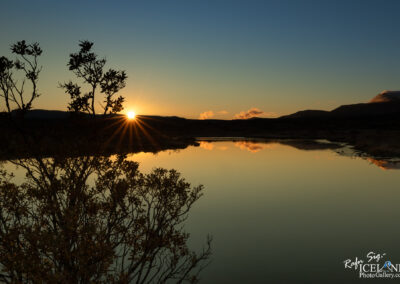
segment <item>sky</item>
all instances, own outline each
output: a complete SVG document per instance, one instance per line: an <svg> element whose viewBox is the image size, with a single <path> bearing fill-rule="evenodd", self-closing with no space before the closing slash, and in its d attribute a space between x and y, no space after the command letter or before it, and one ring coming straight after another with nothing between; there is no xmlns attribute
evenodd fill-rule
<svg viewBox="0 0 400 284"><path fill-rule="evenodd" d="M107 58L107 67L125 70L128 75L127 86L119 93L126 97L125 111L132 110L139 114L225 119L248 117L254 113L259 116L270 117L288 114L302 109L317 109L330 110L340 105L367 101L383 90L400 90L400 23L398 19L400 1L336 0L278 0L274 1L240 0L178 0L108 1L96 0L64 1L38 0L32 1L2 0L0 15L0 54L13 58L9 48L12 43L24 39L29 42L38 41L44 51L40 59L43 68L38 85L41 96L34 104L34 108L61 110L66 110L69 98L58 85L69 80L78 81L66 66L69 54L78 51L79 40L93 40L95 53Z"/></svg>

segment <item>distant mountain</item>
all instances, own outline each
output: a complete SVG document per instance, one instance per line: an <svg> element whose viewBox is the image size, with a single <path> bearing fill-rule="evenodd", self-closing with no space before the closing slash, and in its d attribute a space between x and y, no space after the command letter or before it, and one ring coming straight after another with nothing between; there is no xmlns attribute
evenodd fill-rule
<svg viewBox="0 0 400 284"><path fill-rule="evenodd" d="M314 119L323 118L340 118L355 117L378 116L397 114L400 114L400 91L384 91L372 99L367 103L352 104L348 105L343 105L331 111L313 110L307 110L301 111L288 115L279 118L303 118L307 119L310 118Z"/></svg>
<svg viewBox="0 0 400 284"><path fill-rule="evenodd" d="M304 110L288 115L279 117L282 118L316 118L326 116L327 116L331 113L329 111L317 110Z"/></svg>
<svg viewBox="0 0 400 284"><path fill-rule="evenodd" d="M382 92L369 101L369 103L374 103L391 102L400 102L400 91L388 91L386 90Z"/></svg>
<svg viewBox="0 0 400 284"><path fill-rule="evenodd" d="M49 110L38 109L34 109L27 112L24 117L27 119L44 119L48 120L61 119L66 119L75 114L67 111ZM184 120L186 119L180 117L174 116L166 116L146 115L138 115L137 118L152 119L162 119L167 121ZM84 113L79 113L80 117L86 117L91 118L91 115ZM18 112L19 111L15 110L10 113L14 117L18 117ZM97 117L103 117L103 114L96 114ZM125 116L122 114L116 114L112 116Z"/></svg>
<svg viewBox="0 0 400 284"><path fill-rule="evenodd" d="M348 105L344 105L339 107L335 109L330 112L330 116L335 117L357 117L374 116L387 115L391 114L400 113L400 101L395 101L391 102L371 103L364 103Z"/></svg>
<svg viewBox="0 0 400 284"><path fill-rule="evenodd" d="M26 113L25 118L30 119L65 119L69 117L70 116L70 112L52 110L48 110L34 109L35 110L31 110ZM12 116L14 117L18 116L18 111L12 111Z"/></svg>
<svg viewBox="0 0 400 284"><path fill-rule="evenodd" d="M336 119L360 117L373 117L397 114L400 114L400 91L383 91L372 99L367 103L362 103L339 106L331 111L315 110L304 110L296 112L292 114L279 117L278 120L283 119L300 119L315 120L328 118L329 119ZM44 110L38 109L36 110L30 110L25 116L25 118L32 119L47 119L52 120L69 118L72 113L64 111ZM174 116L169 117L157 116L142 115L137 118L161 120L167 122L175 123L189 121L186 119ZM241 120L231 120L240 123L244 121L258 123L261 121L273 121L276 119L270 118L251 118L253 119ZM202 121L202 125L209 123L217 123L219 120L208 120ZM18 115L16 111L12 111L12 116L16 117ZM81 116L84 117L90 115L82 113Z"/></svg>

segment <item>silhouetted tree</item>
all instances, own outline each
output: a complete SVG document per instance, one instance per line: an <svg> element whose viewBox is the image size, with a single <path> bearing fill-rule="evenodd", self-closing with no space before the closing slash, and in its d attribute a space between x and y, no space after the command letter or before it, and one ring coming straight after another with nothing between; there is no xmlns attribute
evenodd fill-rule
<svg viewBox="0 0 400 284"><path fill-rule="evenodd" d="M196 282L198 275L211 253L209 238L206 247L199 255L189 250L187 246L188 234L183 231L182 226L192 205L201 195L202 186L192 188L175 170L156 169L147 175L139 172L137 163L126 160L122 155L112 160L106 157L94 157L35 159L22 160L15 162L26 170L27 181L21 185L15 185L6 171L0 171L0 281L8 283L164 283L171 279L174 283L189 282ZM95 180L89 182L91 175Z"/></svg>
<svg viewBox="0 0 400 284"><path fill-rule="evenodd" d="M79 78L89 85L89 91L83 94L82 95L81 89L78 85L70 81L60 85L71 98L71 102L68 107L69 111L80 112L86 112L95 116L95 95L99 87L101 92L105 97L102 107L104 111L103 114L116 113L123 109L122 103L124 102L124 97L120 96L114 99L115 94L125 87L127 76L125 71L118 71L111 69L105 72L104 67L107 61L103 58L98 58L98 55L92 51L93 43L88 41L81 41L79 44L80 48L79 52L70 54L70 58L68 64L69 69Z"/></svg>
<svg viewBox="0 0 400 284"><path fill-rule="evenodd" d="M14 61L10 60L4 56L0 57L0 96L4 98L6 107L8 112L12 112L12 104L23 113L31 109L32 103L39 95L37 88L38 77L42 69L42 67L38 65L37 59L43 53L38 43L27 44L24 40L16 43L11 46L12 53L17 55L17 59ZM20 70L24 72L24 78L20 84L13 74L13 69ZM30 81L32 85L32 90L28 96L24 89L26 79Z"/></svg>
<svg viewBox="0 0 400 284"><path fill-rule="evenodd" d="M12 61L3 56L1 57L0 58L0 87L2 92L0 96L4 98L6 107L8 112L10 113L11 112L10 101L11 94L13 86L12 71L12 69L14 65Z"/></svg>

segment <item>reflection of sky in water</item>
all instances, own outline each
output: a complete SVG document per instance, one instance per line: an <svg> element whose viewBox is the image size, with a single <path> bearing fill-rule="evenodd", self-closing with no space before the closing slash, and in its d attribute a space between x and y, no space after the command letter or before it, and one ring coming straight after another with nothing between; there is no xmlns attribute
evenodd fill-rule
<svg viewBox="0 0 400 284"><path fill-rule="evenodd" d="M189 182L205 184L205 195L192 210L188 226L191 231L194 245L201 244L206 234L211 233L214 237L214 261L203 273L204 283L268 283L318 283L335 283L356 281L358 275L353 271L344 271L343 264L344 259L365 255L368 251L386 252L391 261L400 262L400 253L398 221L400 212L398 208L400 175L398 171L383 171L363 158L344 156L333 150L318 150L316 146L300 144L288 145L244 141L226 142L215 142L205 141L198 146L175 152L163 152L156 155L142 153L129 157L141 163L142 170L147 171L157 166L179 169ZM309 149L304 151L299 148Z"/></svg>
<svg viewBox="0 0 400 284"><path fill-rule="evenodd" d="M242 150L246 150L253 153L256 153L266 148L270 148L274 146L275 143L264 143L248 141L236 141L238 142L234 142L234 146L238 147ZM216 146L215 144L219 145L215 142L204 141L200 141L199 144L200 147L207 150L226 150L229 148L226 146Z"/></svg>
<svg viewBox="0 0 400 284"><path fill-rule="evenodd" d="M382 171L376 165L382 168L391 168L390 164L375 159L352 158L338 154L333 150L318 150L318 146L301 143L290 145L252 141L216 142L202 141L199 146L177 151L165 151L157 154L143 153L131 155L127 158L140 162L141 171L147 172L155 167L176 168L193 185L201 184L205 186L204 195L195 205L190 214L186 229L191 232L192 247L200 247L208 233L213 234L213 263L201 274L205 283L330 283L351 282L357 280L357 272L343 270L343 261L348 258L360 257L370 251L385 252L392 262L400 264L400 253L398 221L400 217L400 210L398 205L400 176L398 171Z"/></svg>
<svg viewBox="0 0 400 284"><path fill-rule="evenodd" d="M237 141L239 142L235 142L235 146L240 148L242 150L246 150L253 153L256 153L266 148L270 148L273 147L274 144L267 144L254 142L248 141Z"/></svg>

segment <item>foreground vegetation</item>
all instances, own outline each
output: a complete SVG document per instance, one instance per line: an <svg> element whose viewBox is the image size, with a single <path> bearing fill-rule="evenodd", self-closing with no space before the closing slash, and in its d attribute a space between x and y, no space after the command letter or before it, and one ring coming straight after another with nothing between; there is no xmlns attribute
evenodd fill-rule
<svg viewBox="0 0 400 284"><path fill-rule="evenodd" d="M116 158L85 156L74 158L57 156L49 159L36 158L15 160L12 162L26 171L26 181L21 184L14 183L11 174L4 170L0 170L0 279L2 283L164 283L197 282L199 273L208 262L211 253L209 237L205 247L201 252L195 253L188 248L187 243L189 236L182 228L192 206L201 196L202 186L193 187L174 170L156 169L148 174L142 174L138 169L138 163L125 160L124 155Z"/></svg>

